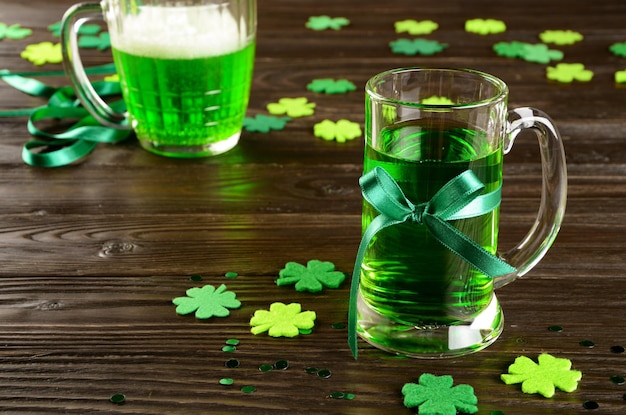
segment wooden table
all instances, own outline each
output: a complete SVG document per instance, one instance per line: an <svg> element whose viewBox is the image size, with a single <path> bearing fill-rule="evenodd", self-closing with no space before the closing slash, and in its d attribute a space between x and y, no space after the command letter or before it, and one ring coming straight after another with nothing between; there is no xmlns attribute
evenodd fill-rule
<svg viewBox="0 0 626 415"><path fill-rule="evenodd" d="M626 41L626 4L621 0L530 0L515 2L449 0L444 2L320 0L261 0L259 6L258 48L249 115L266 114L266 105L283 97L306 97L317 104L314 116L294 119L281 131L244 134L237 148L222 156L198 160L181 160L159 157L140 149L134 137L118 145L101 145L81 163L53 169L26 166L21 159L22 146L30 140L25 117L0 119L0 413L15 414L399 414L415 412L403 406L401 388L424 373L453 375L455 384L472 384L479 401L479 414L626 414L626 386L613 383L611 376L626 376L626 355L611 347L626 346L624 251L626 247L626 90L614 82L614 72L626 69L626 59L609 53L610 44ZM275 278L288 261L328 260L350 275L360 236L362 138L344 143L322 141L312 135L315 122L345 118L363 125L363 87L369 77L388 68L414 66L470 67L492 73L510 84L510 107L531 105L547 111L559 126L565 144L569 171L569 201L561 232L548 256L524 278L498 291L506 318L504 333L494 345L476 355L446 360L399 359L360 342L360 358L355 362L348 349L346 329L333 324L346 321L349 282L318 294L298 293L291 287L276 287ZM540 167L536 139L521 136L506 160L500 245L509 248L524 235L534 219L540 192ZM0 40L0 67L15 71L58 71L62 66L49 63L39 68L19 57L27 44L56 40L47 30L72 2L68 0L0 1L0 21L34 29L30 38ZM584 34L584 40L570 46L550 46L565 53L564 63L581 62L596 74L591 82L562 84L546 80L546 65L497 56L491 48L498 41L539 42L538 34L549 29L570 29ZM552 399L522 393L519 385L505 385L499 378L519 355L536 359L542 352L569 359L584 376L574 393L557 392ZM254 312L278 301L299 303L318 314L314 333L290 339L250 334L249 319ZM203 321L176 314L172 299L184 295L188 287L226 284L243 303L227 317ZM440 28L426 38L448 44L447 50L432 56L393 55L388 42L410 35L394 33L394 22L405 19L434 20ZM346 78L357 84L357 91L337 96L309 92L305 86L316 78ZM0 110L38 106L43 100L20 93L0 81ZM469 18L495 18L507 22L506 33L482 36L465 32L463 23ZM351 24L339 30L314 31L304 27L309 16L347 17ZM109 51L84 50L86 65L111 63ZM260 364L288 361L288 370L259 371ZM306 367L331 370L332 376L326 379L305 372ZM221 351L227 338L241 341L234 353ZM51 85L68 85L64 77L40 78ZM125 394L125 406L108 401L114 393ZM354 400L329 397L337 391L355 394ZM237 369L224 366L233 357L241 363ZM583 408L586 401L598 402L596 411ZM232 386L219 385L220 378L234 378ZM244 385L255 386L255 393L241 392ZM580 346L582 340L593 341L595 348ZM203 276L201 283L189 279L194 273ZM225 278L226 272L237 272L238 278Z"/></svg>

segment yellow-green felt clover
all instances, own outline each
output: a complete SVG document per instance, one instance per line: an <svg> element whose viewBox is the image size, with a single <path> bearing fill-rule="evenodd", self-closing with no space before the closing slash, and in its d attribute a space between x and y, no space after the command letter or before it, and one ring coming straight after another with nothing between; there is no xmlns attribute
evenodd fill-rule
<svg viewBox="0 0 626 415"><path fill-rule="evenodd" d="M340 143L343 143L349 140L352 140L362 135L361 129L359 124L345 119L341 119L336 122L329 120L324 120L314 125L314 135L317 137L328 141L335 140Z"/></svg>
<svg viewBox="0 0 626 415"><path fill-rule="evenodd" d="M284 97L286 98L280 98L277 103L271 103L267 105L268 112L273 115L286 115L293 118L313 115L316 104L308 101L306 97L290 98Z"/></svg>
<svg viewBox="0 0 626 415"><path fill-rule="evenodd" d="M36 65L40 66L46 63L61 63L62 61L61 47L60 43L54 44L50 42L40 42L42 43L28 45L21 53L22 58L30 61Z"/></svg>
<svg viewBox="0 0 626 415"><path fill-rule="evenodd" d="M251 329L252 334L256 335L267 331L269 336L274 337L295 337L300 333L300 329L308 330L313 328L316 315L314 311L301 312L301 305L297 303L286 304L279 302L272 303L269 310L256 310L250 321Z"/></svg>
<svg viewBox="0 0 626 415"><path fill-rule="evenodd" d="M564 83L570 83L574 81L587 82L593 78L593 72L585 68L584 64L580 63L560 63L553 67L547 67L547 71L546 75L548 79Z"/></svg>

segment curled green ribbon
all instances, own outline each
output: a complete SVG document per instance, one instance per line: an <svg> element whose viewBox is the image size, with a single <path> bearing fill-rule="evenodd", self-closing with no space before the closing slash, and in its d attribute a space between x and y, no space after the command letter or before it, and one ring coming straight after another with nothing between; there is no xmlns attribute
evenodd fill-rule
<svg viewBox="0 0 626 415"><path fill-rule="evenodd" d="M377 166L373 170L361 177L359 181L364 199L372 205L380 213L365 230L358 251L352 277L348 318L348 342L355 360L358 354L356 327L357 323L357 299L361 266L366 250L375 234L387 227L402 223L409 222L427 227L436 240L470 264L491 278L508 273L514 272L515 268L487 251L453 226L448 221L478 216L489 212L498 207L501 199L501 188L482 195L485 186L471 170L465 171L448 182L427 202L416 205L408 200L397 183L389 173L381 167Z"/></svg>

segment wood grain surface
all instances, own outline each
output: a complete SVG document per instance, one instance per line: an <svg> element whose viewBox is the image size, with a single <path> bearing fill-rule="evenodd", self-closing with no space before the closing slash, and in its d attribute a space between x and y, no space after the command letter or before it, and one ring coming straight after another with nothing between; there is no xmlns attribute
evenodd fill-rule
<svg viewBox="0 0 626 415"><path fill-rule="evenodd" d="M315 116L293 119L284 130L265 134L244 132L240 144L228 154L200 160L179 160L155 156L141 149L134 137L117 145L101 145L81 163L54 169L29 167L21 161L22 147L30 138L24 117L0 119L0 414L411 414L402 404L401 387L424 373L453 375L455 382L474 386L480 414L626 414L626 386L613 383L610 376L626 376L626 353L614 353L611 346L626 346L626 253L626 88L615 84L614 72L626 69L626 59L609 53L610 44L626 41L626 3L620 0L439 1L259 0L258 47L249 115L266 114L266 105L280 98L305 96L317 104ZM480 353L458 359L422 360L396 358L361 342L360 358L355 362L348 349L346 331L332 324L346 321L348 284L318 294L298 293L291 287L277 287L274 281L287 261L331 260L341 272L351 273L360 236L362 138L342 144L315 139L312 126L320 120L346 118L364 125L363 88L368 78L383 70L406 66L469 67L495 74L510 86L510 107L533 106L548 112L561 131L567 154L569 181L568 207L562 229L550 253L527 276L497 291L505 314L505 331L496 343ZM523 237L533 222L540 197L541 170L535 137L523 135L506 158L500 242L503 251ZM33 35L22 40L0 39L0 67L15 71L61 70L61 65L47 64L39 68L19 56L27 44L55 40L47 29L73 2L66 0L0 0L0 22L33 28ZM546 80L546 66L497 56L491 46L498 41L540 42L538 34L547 29L570 29L584 34L584 40L574 45L550 47L564 51L566 63L581 62L596 75L590 83L560 84ZM535 358L543 352L570 359L584 375L575 393L558 392L551 399L521 393L519 385L505 385L499 378L519 355ZM288 339L249 334L251 314L277 301L299 303L318 314L313 334ZM225 283L243 303L226 318L204 321L177 315L171 300L195 285ZM449 44L447 50L427 58L391 54L389 42L408 35L394 33L395 20L435 20L440 28L426 38ZM357 91L341 95L325 95L307 91L306 85L315 78L346 78L357 84ZM42 105L41 99L22 94L0 81L0 111ZM471 18L493 18L505 21L509 30L499 35L481 36L464 32L464 22ZM350 25L340 30L312 31L304 26L309 17L319 15L349 18ZM110 51L83 50L85 65L111 63ZM283 359L291 364L285 371L260 372L259 365ZM332 371L328 380L304 372L308 366ZM221 351L225 340L234 338L241 340L234 354ZM38 78L52 85L68 85L64 77ZM124 406L108 402L114 392L126 395ZM329 398L334 391L354 393L353 400ZM226 368L225 360L238 358L240 368ZM217 383L226 376L236 380L230 387ZM585 401L598 402L598 410L584 409ZM256 393L242 393L243 385L254 385ZM582 339L595 342L593 349L579 345ZM200 283L188 279L193 273L204 276ZM558 333L547 329L556 324L564 329ZM226 272L238 272L238 278L225 278Z"/></svg>

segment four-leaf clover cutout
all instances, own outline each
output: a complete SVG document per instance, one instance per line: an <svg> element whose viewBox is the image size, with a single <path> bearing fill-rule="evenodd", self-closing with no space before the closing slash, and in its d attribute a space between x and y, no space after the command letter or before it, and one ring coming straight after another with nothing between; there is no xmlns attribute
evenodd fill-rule
<svg viewBox="0 0 626 415"><path fill-rule="evenodd" d="M362 135L361 129L359 124L345 119L341 119L336 122L329 120L324 120L314 125L314 135L327 141L335 140L340 143L343 143L349 140L352 140Z"/></svg>
<svg viewBox="0 0 626 415"><path fill-rule="evenodd" d="M269 310L256 310L249 323L252 327L251 332L256 335L267 331L269 336L276 337L296 337L299 333L300 329L307 330L313 328L316 315L314 311L301 312L301 305L297 303L286 304L279 302L272 303Z"/></svg>
<svg viewBox="0 0 626 415"><path fill-rule="evenodd" d="M580 63L560 63L553 67L547 67L547 79L553 80L564 83L570 83L574 81L587 82L593 78L593 72L586 69L584 65Z"/></svg>
<svg viewBox="0 0 626 415"><path fill-rule="evenodd" d="M267 133L271 130L282 130L285 126L291 119L288 117L281 117L271 116L260 114L258 114L254 117L245 117L243 123L243 127L249 132L254 132Z"/></svg>
<svg viewBox="0 0 626 415"><path fill-rule="evenodd" d="M309 260L306 267L296 262L288 262L285 266L279 273L279 278L275 281L278 286L295 284L296 291L320 292L324 287L331 288L338 288L345 278L345 273L335 270L335 265L331 262L315 260Z"/></svg>
<svg viewBox="0 0 626 415"><path fill-rule="evenodd" d="M4 23L0 22L0 40L5 38L12 39L22 39L33 34L31 29L21 27L19 24L8 25Z"/></svg>
<svg viewBox="0 0 626 415"><path fill-rule="evenodd" d="M444 50L448 45L433 40L433 41L420 38L414 39L398 39L389 43L392 52L411 56L416 54L430 56L428 55L433 55Z"/></svg>
<svg viewBox="0 0 626 415"><path fill-rule="evenodd" d="M268 112L273 115L286 115L293 118L313 115L316 104L314 103L308 102L307 98L303 97L299 97L297 98L280 98L277 103L271 103L267 105Z"/></svg>
<svg viewBox="0 0 626 415"><path fill-rule="evenodd" d="M26 46L25 50L21 52L21 57L30 61L36 65L40 66L46 63L62 63L62 58L61 47L60 43L54 44L50 42L42 42L37 44L33 44Z"/></svg>
<svg viewBox="0 0 626 415"><path fill-rule="evenodd" d="M506 31L506 25L503 21L494 19L470 19L465 22L465 30L468 32L477 34L481 35L485 35L501 33Z"/></svg>
<svg viewBox="0 0 626 415"><path fill-rule="evenodd" d="M508 374L502 374L501 378L504 383L511 384L522 383L522 392L529 394L539 393L548 399L555 394L555 387L565 392L572 392L578 387L578 382L582 377L581 371L571 370L571 362L569 359L557 358L549 354L545 353L538 356L538 364L527 357L523 356L518 357L513 364L508 367Z"/></svg>
<svg viewBox="0 0 626 415"><path fill-rule="evenodd" d="M236 295L233 291L228 291L226 286L223 284L216 289L213 285L206 285L200 288L196 287L186 290L186 297L177 297L172 300L173 304L177 305L176 312L178 314L185 315L195 312L195 317L199 319L207 319L213 317L227 317L230 313L229 308L233 309L241 307L241 302L236 299Z"/></svg>
<svg viewBox="0 0 626 415"><path fill-rule="evenodd" d="M411 35L425 35L430 34L436 30L439 26L436 22L429 20L422 21L418 21L410 19L399 21L394 23L396 33L407 33Z"/></svg>
<svg viewBox="0 0 626 415"><path fill-rule="evenodd" d="M423 373L419 379L419 383L408 383L403 386L402 393L404 396L404 405L409 408L419 407L418 415L456 415L457 411L469 414L477 413L478 409L476 405L478 400L471 385L461 384L453 386L453 377L448 375L438 376L427 373Z"/></svg>
<svg viewBox="0 0 626 415"><path fill-rule="evenodd" d="M336 80L331 78L326 78L322 79L316 79L307 85L307 89L311 91L316 92L330 94L339 94L348 92L356 90L355 84L350 81L346 79L340 79Z"/></svg>
<svg viewBox="0 0 626 415"><path fill-rule="evenodd" d="M583 34L569 30L546 30L539 35L542 42L547 43L553 43L559 45L570 45L583 40Z"/></svg>
<svg viewBox="0 0 626 415"><path fill-rule="evenodd" d="M305 26L310 29L318 31L329 29L338 30L347 25L351 22L347 18L343 17L332 17L325 15L319 16L310 16Z"/></svg>

